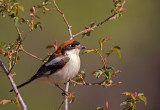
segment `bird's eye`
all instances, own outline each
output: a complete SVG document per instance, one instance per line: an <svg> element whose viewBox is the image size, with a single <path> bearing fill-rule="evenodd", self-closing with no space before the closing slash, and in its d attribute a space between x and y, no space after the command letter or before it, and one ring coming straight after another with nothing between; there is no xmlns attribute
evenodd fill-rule
<svg viewBox="0 0 160 110"><path fill-rule="evenodd" d="M70 44L70 47L75 47L75 44Z"/></svg>

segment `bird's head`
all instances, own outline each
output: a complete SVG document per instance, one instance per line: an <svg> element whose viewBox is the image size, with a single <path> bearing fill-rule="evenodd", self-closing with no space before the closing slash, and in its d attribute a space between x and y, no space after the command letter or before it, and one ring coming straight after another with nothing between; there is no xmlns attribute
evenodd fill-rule
<svg viewBox="0 0 160 110"><path fill-rule="evenodd" d="M77 41L73 40L68 40L64 42L59 46L59 47L55 53L58 54L63 54L61 55L70 54L75 54L79 55L79 53L81 49L86 49L86 47L82 45L79 45L81 44Z"/></svg>

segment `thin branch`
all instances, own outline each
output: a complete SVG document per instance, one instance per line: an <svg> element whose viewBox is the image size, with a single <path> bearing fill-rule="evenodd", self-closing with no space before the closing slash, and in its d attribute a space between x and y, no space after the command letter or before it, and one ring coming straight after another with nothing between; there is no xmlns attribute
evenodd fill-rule
<svg viewBox="0 0 160 110"><path fill-rule="evenodd" d="M12 67L9 68L9 73L10 73L16 64L17 62L18 53L22 44L23 41L22 34L18 28L17 26L16 28L18 35L17 42L16 40L17 46L15 50L16 54L15 56L15 60L12 66Z"/></svg>
<svg viewBox="0 0 160 110"><path fill-rule="evenodd" d="M59 110L61 110L62 105L64 104L64 100L63 100L58 109Z"/></svg>
<svg viewBox="0 0 160 110"><path fill-rule="evenodd" d="M107 81L106 77L105 79L99 82L95 83L86 83L84 80L84 78L82 82L78 82L74 80L70 80L71 82L76 84L79 85L90 85L88 86L93 85L98 85L106 87L110 86L114 86L122 83L123 82L112 83L114 82L110 81L110 84L106 84L106 79ZM115 70L113 77L117 77L115 76L123 71L120 70L117 70L116 72Z"/></svg>
<svg viewBox="0 0 160 110"><path fill-rule="evenodd" d="M73 38L72 32L71 29L72 26L70 25L69 24L66 18L65 17L64 13L60 10L55 1L56 0L53 0L53 3L56 9L62 16L64 20L64 21L66 24L67 25L70 37L70 40L74 39Z"/></svg>
<svg viewBox="0 0 160 110"><path fill-rule="evenodd" d="M115 86L121 84L122 82L113 83L109 84L105 84L105 81L100 82L96 83L87 83L79 82L72 80L71 81L71 82L76 84L79 85L93 86L97 86L98 85L106 87Z"/></svg>
<svg viewBox="0 0 160 110"><path fill-rule="evenodd" d="M57 11L61 14L63 18L65 23L66 23L70 37L70 40L74 39L73 38L72 32L71 29L72 26L70 25L69 24L66 18L65 17L64 13L60 10L55 1L56 0L53 0L53 3ZM65 94L64 99L65 97L64 102L65 110L68 110L68 94ZM67 82L66 85L66 90L65 88L66 93L68 93L69 87L69 82Z"/></svg>
<svg viewBox="0 0 160 110"><path fill-rule="evenodd" d="M86 83L82 82L78 82L73 80L70 81L73 83L80 85L102 85L106 80L105 78L103 81L96 83L88 83L84 82Z"/></svg>
<svg viewBox="0 0 160 110"><path fill-rule="evenodd" d="M68 92L70 83L68 81L66 84L66 90L65 88L66 93L64 97L65 97L64 103L65 105L65 110L68 110Z"/></svg>
<svg viewBox="0 0 160 110"><path fill-rule="evenodd" d="M94 27L90 27L87 29L85 29L73 35L73 38L81 34L85 33L89 31L91 31L98 27L98 26L102 25L106 22L113 19L113 17L117 16L115 14L107 18L103 21L99 23L98 24L93 26Z"/></svg>
<svg viewBox="0 0 160 110"><path fill-rule="evenodd" d="M102 55L102 49L100 54L100 52L98 52L98 53L105 67L106 69L107 67L107 65Z"/></svg>
<svg viewBox="0 0 160 110"><path fill-rule="evenodd" d="M2 53L4 55L8 53L9 52L4 51L1 47L0 49L0 53Z"/></svg>
<svg viewBox="0 0 160 110"><path fill-rule="evenodd" d="M105 19L105 20L100 22L92 27L90 27L87 29L85 29L73 35L73 38L81 34L85 33L89 31L91 31L98 27L102 25L106 22L110 20L116 19L116 18L118 14L123 12L124 11L124 7L123 9L125 2L126 4L126 0L123 0L123 1L119 10L118 9L119 13L115 13L109 17Z"/></svg>
<svg viewBox="0 0 160 110"><path fill-rule="evenodd" d="M44 61L44 60L34 55L22 48L21 50L25 53L31 56L36 59L41 60L39 61Z"/></svg>
<svg viewBox="0 0 160 110"><path fill-rule="evenodd" d="M11 74L10 75L8 71L2 62L0 60L0 65L7 76L12 86L15 93L18 98L19 101L21 105L23 110L27 110L27 107L22 98L20 94L14 81Z"/></svg>

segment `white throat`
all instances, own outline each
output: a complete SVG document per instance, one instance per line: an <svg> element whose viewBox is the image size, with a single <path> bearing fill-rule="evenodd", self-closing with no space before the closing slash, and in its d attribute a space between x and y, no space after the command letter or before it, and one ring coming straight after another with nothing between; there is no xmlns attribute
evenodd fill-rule
<svg viewBox="0 0 160 110"><path fill-rule="evenodd" d="M50 76L50 80L53 81L54 84L61 84L66 82L70 79L71 79L77 75L79 71L80 67L80 61L79 54L80 50L78 49L74 49L66 51L65 55L69 57L70 59L63 68L52 75Z"/></svg>
<svg viewBox="0 0 160 110"><path fill-rule="evenodd" d="M79 54L80 50L78 49L74 49L66 51L65 55L66 54L68 56L76 55L79 56Z"/></svg>

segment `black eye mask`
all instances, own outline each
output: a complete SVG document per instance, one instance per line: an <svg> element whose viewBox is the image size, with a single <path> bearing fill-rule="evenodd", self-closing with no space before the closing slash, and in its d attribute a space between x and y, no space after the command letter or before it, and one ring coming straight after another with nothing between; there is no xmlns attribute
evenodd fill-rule
<svg viewBox="0 0 160 110"><path fill-rule="evenodd" d="M81 44L77 41L76 41L72 42L72 43L68 45L61 49L63 50L61 51L63 55L64 53L65 55L65 51L73 49L77 46L75 45L79 45Z"/></svg>

